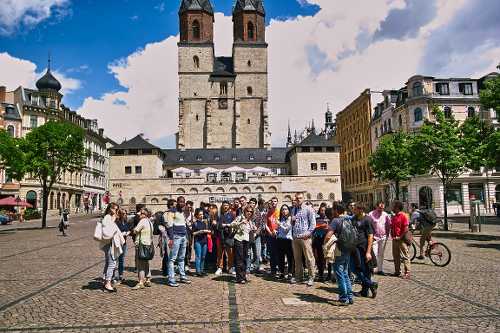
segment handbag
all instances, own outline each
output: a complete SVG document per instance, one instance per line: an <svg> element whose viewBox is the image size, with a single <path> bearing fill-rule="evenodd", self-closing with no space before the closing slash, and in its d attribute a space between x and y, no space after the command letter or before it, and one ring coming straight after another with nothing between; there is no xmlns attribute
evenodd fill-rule
<svg viewBox="0 0 500 333"><path fill-rule="evenodd" d="M142 260L152 260L154 257L155 252L154 248L153 239L153 227L151 223L149 221L150 225L151 239L151 244L149 245L142 244L141 240L142 232L139 235L138 254L138 258Z"/></svg>
<svg viewBox="0 0 500 333"><path fill-rule="evenodd" d="M99 241L103 241L103 228L102 221L98 221L96 224L96 226L94 232L94 240Z"/></svg>
<svg viewBox="0 0 500 333"><path fill-rule="evenodd" d="M402 236L401 238L406 245L411 245L411 244L413 240L413 235L411 231L409 230L407 230Z"/></svg>

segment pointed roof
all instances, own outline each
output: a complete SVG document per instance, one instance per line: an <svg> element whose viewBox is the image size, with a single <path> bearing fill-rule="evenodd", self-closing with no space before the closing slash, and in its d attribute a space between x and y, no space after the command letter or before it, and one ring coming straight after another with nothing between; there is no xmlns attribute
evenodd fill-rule
<svg viewBox="0 0 500 333"><path fill-rule="evenodd" d="M182 0L181 5L179 10L179 14L183 13L187 11L197 10L199 11L201 10L213 15L214 14L212 5L211 4L210 0Z"/></svg>
<svg viewBox="0 0 500 333"><path fill-rule="evenodd" d="M265 11L264 7L263 0L237 0L235 5L234 7L233 14L238 12L245 11L255 11L263 15L265 15Z"/></svg>
<svg viewBox="0 0 500 333"><path fill-rule="evenodd" d="M144 139L142 135L137 135L137 136L127 141L122 142L122 143L111 148L111 149L116 150L140 149L160 149L160 148L148 142L148 141Z"/></svg>
<svg viewBox="0 0 500 333"><path fill-rule="evenodd" d="M324 136L313 133L310 133L306 138L296 145L296 146L305 147L336 147L339 146L335 144L330 140L326 139Z"/></svg>
<svg viewBox="0 0 500 333"><path fill-rule="evenodd" d="M49 56L47 70L44 76L43 76L36 82L36 86L38 90L53 90L60 91L62 87L59 81L53 76L51 72L51 68L50 64L51 64L50 56Z"/></svg>

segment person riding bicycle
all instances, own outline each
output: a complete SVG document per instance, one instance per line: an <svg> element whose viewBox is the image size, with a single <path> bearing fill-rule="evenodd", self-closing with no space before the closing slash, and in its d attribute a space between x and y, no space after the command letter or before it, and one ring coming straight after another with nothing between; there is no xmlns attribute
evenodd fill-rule
<svg viewBox="0 0 500 333"><path fill-rule="evenodd" d="M411 204L412 212L410 224L413 230L420 230L421 236L419 244L419 255L416 259L424 259L424 246L426 241L431 243L432 239L432 231L436 225L437 221L437 217L433 209L423 207L419 209L416 203Z"/></svg>

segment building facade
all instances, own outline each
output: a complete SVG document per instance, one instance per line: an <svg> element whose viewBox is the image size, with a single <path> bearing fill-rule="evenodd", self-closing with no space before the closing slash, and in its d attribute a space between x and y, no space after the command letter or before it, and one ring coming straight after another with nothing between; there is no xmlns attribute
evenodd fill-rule
<svg viewBox="0 0 500 333"><path fill-rule="evenodd" d="M177 135L177 145L178 149L223 148L270 148L270 136L267 107L268 93L267 43L265 37L265 11L261 0L237 0L233 12L233 49L231 57L216 57L214 49L214 13L210 1L183 0L179 11L180 33L180 40L178 44L179 106L179 131Z"/></svg>
<svg viewBox="0 0 500 333"><path fill-rule="evenodd" d="M37 89L30 89L23 87L19 87L13 91L7 92L5 87L0 87L0 102L4 127L13 137L23 137L33 129L44 124L48 121L55 120L67 121L79 126L85 130L85 148L89 150L90 154L83 169L77 172L63 174L59 181L54 184L48 200L49 211L56 212L60 209L68 208L71 212L82 211L87 207L91 209L102 209L105 195L107 191L109 163L108 145L113 142L104 136L104 130L99 128L96 120L87 119L66 107L62 103L61 85L51 73L49 64L48 72L36 82ZM38 180L27 177L19 182L8 177L3 170L0 170L0 197L15 196L26 200L38 209L41 205L41 187Z"/></svg>
<svg viewBox="0 0 500 333"><path fill-rule="evenodd" d="M432 120L431 110L433 106L439 107L448 117L452 116L461 123L469 117L476 115L494 125L498 124L498 114L490 110L486 110L481 107L479 96L479 92L486 76L480 79L462 78L439 78L417 75L410 78L403 88L396 90L388 90L383 93L384 101L377 104L374 111L371 124L372 150L375 151L381 139L385 136L397 131L412 133L417 132L427 118ZM449 215L469 215L471 198L481 201L482 213L493 213L492 205L495 201L500 203L500 166L494 170L471 170L459 177L450 187L446 196ZM424 207L433 207L440 215L444 215L443 186L438 178L429 176L421 176L412 179L402 185L402 198L407 204L414 203ZM373 185L376 197L388 202L394 197L389 184L379 183ZM487 76L495 76L494 72Z"/></svg>
<svg viewBox="0 0 500 333"><path fill-rule="evenodd" d="M371 153L371 138L370 134L371 110L371 94L369 89L366 89L352 102L344 109L336 115L336 132L335 141L342 147L340 156L343 193L344 200L362 203L371 206L374 201L373 193L372 189L373 185L373 176L368 164L368 159Z"/></svg>

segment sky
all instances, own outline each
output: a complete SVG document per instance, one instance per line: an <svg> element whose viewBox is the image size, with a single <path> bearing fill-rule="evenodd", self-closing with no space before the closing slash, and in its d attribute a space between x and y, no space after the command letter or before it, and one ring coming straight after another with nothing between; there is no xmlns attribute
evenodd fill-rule
<svg viewBox="0 0 500 333"><path fill-rule="evenodd" d="M341 111L367 87L375 91L401 88L411 76L418 74L442 77L480 77L495 70L500 61L500 0L265 0L267 32L266 37L269 44L269 110L273 146L284 146L288 121L298 130L302 129L314 118L317 127L322 126L328 102L334 113ZM178 10L179 0L3 0L0 9L0 84L12 90L19 86L34 87L37 78L45 72L49 53L52 60L52 70L63 86L63 103L84 116L97 119L107 135L118 142L142 133L154 143L164 148L173 148L178 127L178 85L177 68ZM232 38L231 10L234 0L211 0L215 11L215 49L218 56L231 54ZM381 96L373 95L375 104Z"/></svg>

